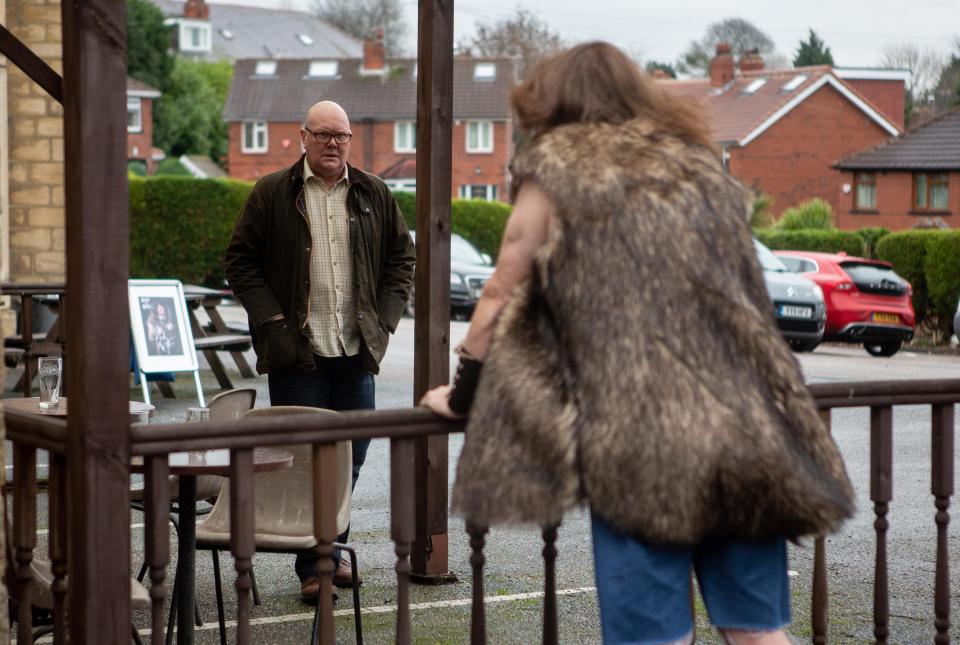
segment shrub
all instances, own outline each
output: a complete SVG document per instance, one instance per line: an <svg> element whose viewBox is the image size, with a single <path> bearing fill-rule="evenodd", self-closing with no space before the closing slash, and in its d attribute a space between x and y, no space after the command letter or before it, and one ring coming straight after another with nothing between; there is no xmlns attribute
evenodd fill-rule
<svg viewBox="0 0 960 645"><path fill-rule="evenodd" d="M903 231L891 233L880 240L877 245L876 258L892 263L894 269L898 274L911 283L913 290L913 304L918 323L928 318L929 300L926 282L926 261L927 241L932 233L924 231Z"/></svg>
<svg viewBox="0 0 960 645"><path fill-rule="evenodd" d="M865 257L870 258L876 258L876 249L878 241L891 232L887 229L882 227L864 227L854 232L863 239L865 247Z"/></svg>
<svg viewBox="0 0 960 645"><path fill-rule="evenodd" d="M924 269L930 309L928 313L936 314L941 331L946 332L946 339L950 336L952 324L952 316L957 306L960 295L960 231L931 232L926 242L926 255L924 263Z"/></svg>
<svg viewBox="0 0 960 645"><path fill-rule="evenodd" d="M763 229L755 231L756 237L764 244L771 249L778 250L800 250L831 253L845 252L849 255L864 256L864 243L862 238L855 233L837 230L819 230L815 229L795 230L782 230L776 229Z"/></svg>
<svg viewBox="0 0 960 645"><path fill-rule="evenodd" d="M817 197L785 210L780 219L774 224L774 228L785 230L816 229L834 229L832 206L827 202Z"/></svg>
<svg viewBox="0 0 960 645"><path fill-rule="evenodd" d="M752 205L752 210L750 220L750 227L755 230L769 227L773 221L773 217L770 211L773 204L773 198L768 194L761 192L756 192Z"/></svg>
<svg viewBox="0 0 960 645"><path fill-rule="evenodd" d="M182 165L177 157L168 157L160 162L157 166L155 173L155 176L168 176L191 177L189 170Z"/></svg>
<svg viewBox="0 0 960 645"><path fill-rule="evenodd" d="M473 244L480 252L489 254L495 261L497 256L507 220L512 208L506 203L476 199L453 199L451 205L452 232L462 236ZM408 227L413 231L416 227L416 194L408 192L396 192L394 194Z"/></svg>
<svg viewBox="0 0 960 645"><path fill-rule="evenodd" d="M221 287L223 283L223 256L240 210L252 188L252 183L232 180L199 179L172 177L154 177L146 179L131 179L129 183L130 205L130 276L138 278L175 278L186 282Z"/></svg>

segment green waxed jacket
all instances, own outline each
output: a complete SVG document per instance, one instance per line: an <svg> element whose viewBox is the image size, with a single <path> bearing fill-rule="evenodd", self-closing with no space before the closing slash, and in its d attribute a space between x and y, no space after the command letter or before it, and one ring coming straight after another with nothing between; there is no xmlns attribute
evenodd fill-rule
<svg viewBox="0 0 960 645"><path fill-rule="evenodd" d="M293 166L260 178L240 213L225 256L225 273L228 283L248 314L259 374L282 367L308 371L314 369L313 355L306 332L310 279L309 265L312 242L304 198L303 159L303 155ZM401 213L387 186L377 177L349 166L350 185L347 196L347 208L350 218L350 240L358 325L362 336L361 355L366 370L377 373L391 333L395 331L403 312L413 283L415 255L414 247ZM262 333L263 325L281 313L297 329L295 349L286 344L282 348L270 346L272 335Z"/></svg>

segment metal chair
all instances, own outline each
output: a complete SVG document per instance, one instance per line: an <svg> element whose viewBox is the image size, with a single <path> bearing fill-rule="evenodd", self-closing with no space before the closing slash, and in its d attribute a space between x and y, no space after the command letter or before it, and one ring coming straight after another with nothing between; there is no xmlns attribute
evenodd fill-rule
<svg viewBox="0 0 960 645"><path fill-rule="evenodd" d="M284 448L294 454L292 468L272 472L258 473L254 478L254 523L256 552L294 553L317 546L313 523L313 495L312 448L308 443ZM211 550L212 554L221 644L226 644L225 623L219 556L219 551L230 549L229 485L224 484L213 509L202 524L197 526L196 537L197 549ZM352 452L350 441L337 442L337 533L343 532L349 524L351 507ZM332 411L316 408L296 406L276 406L251 410L244 416L253 417L305 414L338 414ZM345 545L335 544L349 555L354 576L352 588L357 642L362 643L359 585L355 550ZM316 614L313 627L315 632L320 614Z"/></svg>

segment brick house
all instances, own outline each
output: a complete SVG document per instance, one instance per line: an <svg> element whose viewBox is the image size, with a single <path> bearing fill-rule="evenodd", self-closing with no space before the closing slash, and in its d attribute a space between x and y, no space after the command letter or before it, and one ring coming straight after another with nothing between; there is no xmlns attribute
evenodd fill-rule
<svg viewBox="0 0 960 645"><path fill-rule="evenodd" d="M754 54L744 56L737 67L728 45L720 44L711 63L709 79L661 80L668 90L697 99L704 105L710 118L715 140L721 149L725 168L746 185L771 195L775 213L815 197L827 200L837 213L849 200L844 191L844 183L832 166L841 158L899 134L903 127L904 88L908 73L900 70L872 70L842 69L820 66L785 69L765 69L762 59Z"/></svg>
<svg viewBox="0 0 960 645"><path fill-rule="evenodd" d="M956 227L954 213L960 212L960 108L956 108L882 144L846 157L835 164L844 185L849 188L838 214L838 227L854 229L866 226L882 226L892 230L900 230L942 222L951 227Z"/></svg>
<svg viewBox="0 0 960 645"><path fill-rule="evenodd" d="M273 60L259 59L238 60L223 117L229 124L228 171L233 178L253 180L292 163L301 154L300 125L311 104L326 98L340 103L349 114L353 135L349 163L382 177L393 189L416 190L416 60L385 60L382 42L366 42L363 59L332 60L302 59ZM508 60L461 58L454 62L453 151L453 173L452 196L507 200L507 167L512 151L512 126L508 95L514 83L514 65Z"/></svg>
<svg viewBox="0 0 960 645"><path fill-rule="evenodd" d="M127 157L129 161L144 163L146 174L153 174L156 163L166 157L163 151L153 146L153 101L161 96L160 92L146 84L128 77L127 82Z"/></svg>

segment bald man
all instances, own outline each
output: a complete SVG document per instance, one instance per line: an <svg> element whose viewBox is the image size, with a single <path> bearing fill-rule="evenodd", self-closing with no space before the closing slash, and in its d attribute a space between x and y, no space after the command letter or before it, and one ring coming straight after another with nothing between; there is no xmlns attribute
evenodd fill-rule
<svg viewBox="0 0 960 645"><path fill-rule="evenodd" d="M247 313L257 359L257 373L267 373L271 405L299 405L339 410L374 409L374 376L403 311L413 282L415 254L413 244L397 204L382 180L347 163L352 135L348 114L338 104L325 100L310 107L300 131L304 154L291 166L259 179L242 210L225 256L225 276ZM316 552L310 550L298 553L295 568L301 583L301 595L305 602L314 602L319 594ZM349 564L335 551L334 585L345 587L353 582ZM370 441L353 441L353 486L364 462ZM337 541L347 542L349 528Z"/></svg>

